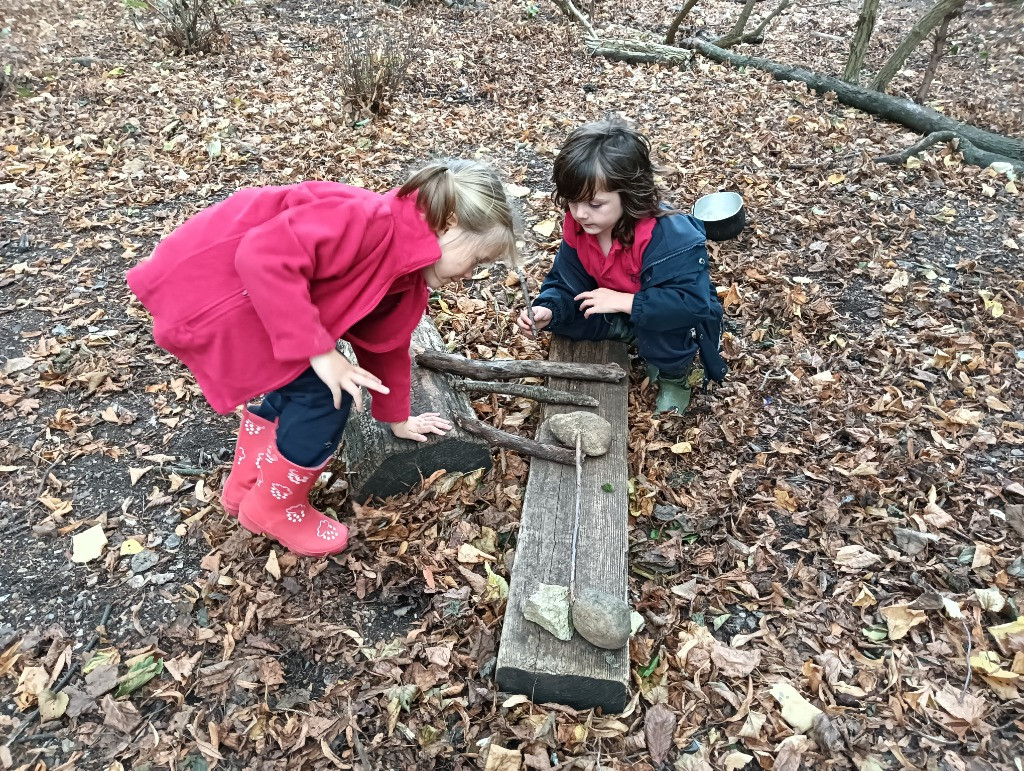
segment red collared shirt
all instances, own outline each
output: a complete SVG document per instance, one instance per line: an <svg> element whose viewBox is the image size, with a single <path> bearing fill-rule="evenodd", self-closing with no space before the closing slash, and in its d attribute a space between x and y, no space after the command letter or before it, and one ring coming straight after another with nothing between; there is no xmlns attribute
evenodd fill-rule
<svg viewBox="0 0 1024 771"><path fill-rule="evenodd" d="M640 290L640 277L643 255L651 239L656 222L653 217L640 220L636 225L633 244L625 248L615 239L607 256L603 253L596 235L587 234L566 211L563 227L563 237L567 245L575 249L583 267L597 282L599 287L634 294Z"/></svg>

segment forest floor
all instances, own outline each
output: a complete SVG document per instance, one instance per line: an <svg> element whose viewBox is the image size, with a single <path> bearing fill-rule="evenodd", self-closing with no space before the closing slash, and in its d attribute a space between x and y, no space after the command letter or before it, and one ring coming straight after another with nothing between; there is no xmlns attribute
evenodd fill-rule
<svg viewBox="0 0 1024 771"><path fill-rule="evenodd" d="M175 57L144 13L118 0L6 0L0 12L0 74L10 65L15 86L0 102L0 533L0 765L6 769L648 769L1020 769L1024 760L1024 583L1024 221L1018 184L993 170L966 166L944 145L897 167L871 162L916 140L910 132L756 71L740 71L695 58L690 68L614 63L587 54L579 31L548 1L460 4L243 0L221 10L228 46L215 54ZM646 621L630 643L633 700L622 715L600 715L500 694L492 677L504 606L481 595L484 567L458 561L463 543L494 556L493 570L507 578L504 555L514 544L529 461L510 453L486 475L445 476L408 495L355 507L339 482L320 496L352 530L350 549L332 560L299 559L241 529L216 503L238 419L214 415L182 365L153 344L147 315L126 289L122 275L181 220L240 187L330 178L385 191L430 155L475 156L495 164L519 196L525 220L524 255L534 291L558 246L560 215L549 198L551 162L568 130L617 110L652 138L668 201L687 210L702 193L730 188L743 194L751 223L738 240L708 246L726 314L730 377L682 417L652 418L653 395L637 362L630 373L630 602ZM1024 20L1014 4L984 3L960 18L927 103L951 116L1019 138L1024 136ZM547 346L514 333L519 291L496 266L433 298L431 312L451 350L477 358L544 358ZM860 4L841 0L790 8L747 53L839 74ZM372 118L345 107L341 45L356 32L391 40L417 57L390 111ZM598 0L594 25L606 34L661 40L677 6L644 0ZM874 72L923 8L919 2L884 4L865 69ZM478 416L507 430L533 434L537 405L521 398L476 400ZM726 0L701 0L680 36L724 33L741 6ZM825 717L807 734L771 693L787 683ZM889 91L912 97L927 59L927 44L908 61ZM81 551L100 532L93 560Z"/></svg>

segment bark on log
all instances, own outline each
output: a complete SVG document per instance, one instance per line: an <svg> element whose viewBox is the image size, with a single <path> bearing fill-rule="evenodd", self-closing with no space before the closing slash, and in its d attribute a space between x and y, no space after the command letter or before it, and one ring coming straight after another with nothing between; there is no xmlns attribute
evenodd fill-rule
<svg viewBox="0 0 1024 771"><path fill-rule="evenodd" d="M951 131L963 140L964 161L984 167L995 161L1009 163L1019 170L1024 169L1024 142L962 123L912 101L856 86L839 79L797 67L788 66L769 60L737 54L717 47L707 41L691 38L681 41L679 48L627 40L592 39L588 43L591 53L625 61L657 62L682 65L688 62L691 51L697 51L715 61L764 70L780 80L802 82L819 94L833 92L840 102L926 134L942 131Z"/></svg>
<svg viewBox="0 0 1024 771"><path fill-rule="evenodd" d="M517 452L557 463L575 466L575 457L574 452L560 445L540 442L513 434L494 427L479 420L462 414L456 414L452 417L456 425L467 432L484 439L491 445L513 450Z"/></svg>
<svg viewBox="0 0 1024 771"><path fill-rule="evenodd" d="M958 11L963 4L965 0L940 0L922 16L882 67L872 82L872 88L883 92L910 55L933 29L937 26L949 15Z"/></svg>
<svg viewBox="0 0 1024 771"><path fill-rule="evenodd" d="M585 394L553 389L537 385L519 384L491 381L456 380L452 384L455 389L466 393L492 393L519 396L543 403L560 404L594 407L598 406L598 401L593 397Z"/></svg>
<svg viewBox="0 0 1024 771"><path fill-rule="evenodd" d="M467 472L482 468L490 468L492 463L491 451L486 443L456 427L442 436L430 435L428 441L423 443L395 437L389 427L371 418L369 407L364 407L362 414L353 412L345 429L342 457L349 473L349 484L355 500L362 501L370 497L385 497L406 492L416 487L421 480L442 469L452 472ZM420 367L412 366L412 413L439 412L449 419L460 413L472 414L472 407L467 396L452 389L447 378L436 372ZM429 317L424 317L413 333L413 348L444 348L443 341Z"/></svg>
<svg viewBox="0 0 1024 771"><path fill-rule="evenodd" d="M859 76L868 48L871 36L876 22L879 0L864 0L842 77L845 81L855 84L859 84Z"/></svg>
<svg viewBox="0 0 1024 771"><path fill-rule="evenodd" d="M577 380L591 380L605 382L618 382L625 377L625 370L617 364L583 364L564 362L519 360L507 359L476 360L435 350L426 350L415 355L416 363L423 367L447 373L480 380L489 379L512 379L524 377L560 377Z"/></svg>
<svg viewBox="0 0 1024 771"><path fill-rule="evenodd" d="M500 690L527 695L534 703L555 702L579 709L601 707L606 714L621 712L629 698L629 643L619 650L600 650L577 635L568 641L561 641L523 617L524 602L541 584L570 585L572 540L575 518L576 486L575 450L569 451L573 459L571 466L536 460L531 462L496 667L496 677ZM602 590L614 597L626 598L629 548L627 390L627 384L586 383L579 388L601 400L597 414L612 422L612 445L605 455L584 460L575 578L578 586ZM551 343L550 359L627 362L626 345L616 342L575 342L556 336ZM573 408L553 407L544 409L544 418ZM566 386L565 381L552 381L552 385Z"/></svg>

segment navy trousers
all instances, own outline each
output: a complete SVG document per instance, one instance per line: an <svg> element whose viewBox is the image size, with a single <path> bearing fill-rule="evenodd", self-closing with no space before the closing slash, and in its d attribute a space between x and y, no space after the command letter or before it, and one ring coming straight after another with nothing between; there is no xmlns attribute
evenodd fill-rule
<svg viewBox="0 0 1024 771"><path fill-rule="evenodd" d="M575 340L592 340L617 339L636 344L638 354L650 365L656 367L664 377L671 378L683 377L688 373L698 350L696 337L692 329L678 329L666 331L655 331L633 324L627 314L593 314L589 319L578 313L574 322L552 331Z"/></svg>
<svg viewBox="0 0 1024 771"><path fill-rule="evenodd" d="M290 383L265 395L261 405L249 408L252 412L269 421L278 419L277 448L288 461L307 468L317 467L333 455L339 445L351 409L352 397L343 391L341 409L335 408L331 392L310 367Z"/></svg>

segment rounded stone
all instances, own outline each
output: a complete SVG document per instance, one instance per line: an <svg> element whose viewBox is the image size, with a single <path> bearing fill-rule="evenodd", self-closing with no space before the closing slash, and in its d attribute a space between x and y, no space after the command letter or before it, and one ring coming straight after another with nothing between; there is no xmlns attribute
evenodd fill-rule
<svg viewBox="0 0 1024 771"><path fill-rule="evenodd" d="M582 411L575 411L551 416L544 423L554 436L564 445L575 448L577 434L581 434L581 451L588 456L599 456L605 454L610 447L612 435L609 421L593 413Z"/></svg>
<svg viewBox="0 0 1024 771"><path fill-rule="evenodd" d="M628 604L623 600L598 589L586 588L579 592L572 604L572 621L576 631L589 642L598 647L611 650L621 649L628 641L631 631L631 612Z"/></svg>

